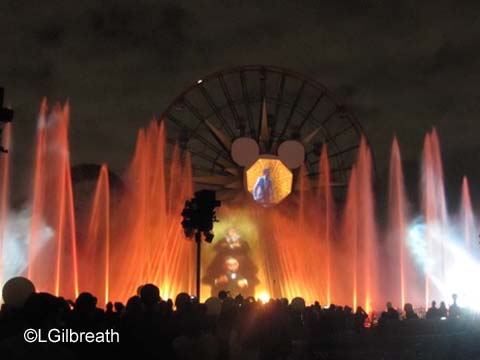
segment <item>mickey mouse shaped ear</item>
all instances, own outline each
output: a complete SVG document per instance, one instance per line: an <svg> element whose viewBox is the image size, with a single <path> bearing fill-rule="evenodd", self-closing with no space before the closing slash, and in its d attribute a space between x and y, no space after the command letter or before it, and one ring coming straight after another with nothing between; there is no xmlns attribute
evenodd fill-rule
<svg viewBox="0 0 480 360"><path fill-rule="evenodd" d="M237 164L241 166L246 167L254 163L257 159L259 155L259 147L256 141L250 138L245 137L241 137L234 141L231 147L231 154L232 158Z"/></svg>
<svg viewBox="0 0 480 360"><path fill-rule="evenodd" d="M292 140L287 140L280 144L277 152L278 156L282 161L288 168L293 169L298 168L304 162L305 154L305 149L302 143L298 141Z"/></svg>

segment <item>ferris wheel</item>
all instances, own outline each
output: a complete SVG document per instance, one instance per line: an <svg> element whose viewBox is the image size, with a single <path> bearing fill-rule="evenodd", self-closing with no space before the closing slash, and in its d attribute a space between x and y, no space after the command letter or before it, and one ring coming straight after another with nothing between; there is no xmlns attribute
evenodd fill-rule
<svg viewBox="0 0 480 360"><path fill-rule="evenodd" d="M238 138L249 138L260 144L261 153L275 155L282 143L289 140L295 140L304 146L304 166L308 176L313 179L319 175L319 162L322 145L326 145L330 163L332 184L336 197L343 197L345 193L350 171L356 159L356 155L363 132L358 120L347 110L331 91L318 82L296 72L276 66L248 65L230 68L202 77L189 86L171 102L160 118L166 122L169 144L177 144L191 155L193 178L196 187L216 190L220 198L231 199L244 187L244 170L232 157L232 145Z"/></svg>

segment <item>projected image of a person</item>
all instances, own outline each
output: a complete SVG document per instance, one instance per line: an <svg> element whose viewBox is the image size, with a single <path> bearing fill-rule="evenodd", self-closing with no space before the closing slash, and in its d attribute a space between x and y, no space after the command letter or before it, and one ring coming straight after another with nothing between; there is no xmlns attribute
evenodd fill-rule
<svg viewBox="0 0 480 360"><path fill-rule="evenodd" d="M238 260L235 257L229 256L225 259L223 266L225 272L214 280L215 285L223 287L236 294L240 293L244 290L249 286L248 280L244 274L242 274L240 264Z"/></svg>
<svg viewBox="0 0 480 360"><path fill-rule="evenodd" d="M270 176L270 168L263 168L263 175L259 176L254 185L253 190L253 196L254 200L263 204L268 205L272 201L273 197L273 188L272 179Z"/></svg>
<svg viewBox="0 0 480 360"><path fill-rule="evenodd" d="M257 278L258 268L253 261L250 247L248 242L242 238L241 234L236 227L232 226L227 228L224 238L217 241L214 245L215 256L207 267L202 282L211 286L211 296L217 296L218 292L222 290L226 290L230 291L232 295L242 294L242 296L253 296L255 292L255 288L259 283L259 279Z"/></svg>

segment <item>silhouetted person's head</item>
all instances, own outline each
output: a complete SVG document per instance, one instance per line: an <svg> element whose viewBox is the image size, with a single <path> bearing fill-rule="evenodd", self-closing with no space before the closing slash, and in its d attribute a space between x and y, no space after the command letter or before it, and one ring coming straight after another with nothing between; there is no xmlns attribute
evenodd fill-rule
<svg viewBox="0 0 480 360"><path fill-rule="evenodd" d="M113 312L113 304L112 302L108 302L106 305L106 311L109 312Z"/></svg>
<svg viewBox="0 0 480 360"><path fill-rule="evenodd" d="M3 286L2 293L2 297L5 305L14 308L21 308L24 304L27 299L31 294L35 292L35 288L33 284L29 279L22 277L15 277L8 280Z"/></svg>
<svg viewBox="0 0 480 360"><path fill-rule="evenodd" d="M87 292L84 292L79 295L76 300L75 305L75 310L86 313L95 311L97 302L97 298L95 297L91 294Z"/></svg>
<svg viewBox="0 0 480 360"><path fill-rule="evenodd" d="M60 313L65 307L65 302L51 294L45 293L32 293L25 302L24 309L26 318L30 326L37 328L45 328L58 327L60 319L59 317Z"/></svg>
<svg viewBox="0 0 480 360"><path fill-rule="evenodd" d="M433 308L437 307L436 306L436 301L432 301L431 306Z"/></svg>
<svg viewBox="0 0 480 360"><path fill-rule="evenodd" d="M217 316L220 314L222 306L222 301L217 297L209 297L205 302L206 310L206 314L212 316Z"/></svg>
<svg viewBox="0 0 480 360"><path fill-rule="evenodd" d="M392 303L391 302L387 302L386 306L388 310L393 309Z"/></svg>
<svg viewBox="0 0 480 360"><path fill-rule="evenodd" d="M226 300L224 299L228 298L228 292L224 290L221 290L220 292L219 290L218 297L220 300Z"/></svg>
<svg viewBox="0 0 480 360"><path fill-rule="evenodd" d="M191 304L190 303L190 298L189 294L185 293L179 293L176 297L175 302L175 306L177 310L177 311L181 311L185 310L189 308Z"/></svg>
<svg viewBox="0 0 480 360"><path fill-rule="evenodd" d="M299 297L296 297L292 299L291 306L292 310L299 312L302 312L305 308L305 301L303 298Z"/></svg>
<svg viewBox="0 0 480 360"><path fill-rule="evenodd" d="M138 296L131 296L127 302L125 310L125 314L126 318L133 319L139 319L143 313L144 308L144 304L140 297Z"/></svg>
<svg viewBox="0 0 480 360"><path fill-rule="evenodd" d="M119 313L121 313L124 309L124 305L120 302L115 302L114 305L115 311Z"/></svg>
<svg viewBox="0 0 480 360"><path fill-rule="evenodd" d="M150 307L156 304L160 301L160 296L159 289L156 285L152 284L145 284L140 290L140 296L145 305L145 306Z"/></svg>
<svg viewBox="0 0 480 360"><path fill-rule="evenodd" d="M457 294L453 293L455 294L452 294L452 298L455 305L458 297Z"/></svg>

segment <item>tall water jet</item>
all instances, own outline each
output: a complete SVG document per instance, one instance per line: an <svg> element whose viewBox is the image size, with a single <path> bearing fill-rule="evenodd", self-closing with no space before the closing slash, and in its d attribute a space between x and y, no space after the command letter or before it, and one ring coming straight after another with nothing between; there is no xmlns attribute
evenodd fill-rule
<svg viewBox="0 0 480 360"><path fill-rule="evenodd" d="M32 216L30 229L29 260L27 273L40 291L46 291L67 296L76 296L78 292L78 277L76 253L76 233L72 186L71 182L68 138L69 108L68 104L63 107L55 106L48 116L46 102L43 100L38 122L32 194ZM44 228L44 222L54 230L53 238L48 241L46 245L41 246L40 242Z"/></svg>
<svg viewBox="0 0 480 360"><path fill-rule="evenodd" d="M372 178L372 163L370 151L365 139L361 139L357 162L351 176L344 216L344 235L352 248L353 253L351 259L353 263L353 289L354 307L358 304L364 307L367 312L371 310L376 304L377 270L378 248L376 231L374 201Z"/></svg>
<svg viewBox="0 0 480 360"><path fill-rule="evenodd" d="M434 128L432 132L428 133L425 137L422 165L421 183L422 205L426 228L426 250L427 255L425 267L425 306L428 307L430 299L439 295L438 291L432 289L431 282L431 277L433 276L440 281L444 281L445 277L445 235L447 232L448 222L443 179L443 170L438 135Z"/></svg>
<svg viewBox="0 0 480 360"><path fill-rule="evenodd" d="M332 252L333 244L333 235L335 207L331 189L331 178L330 167L328 159L327 145L323 145L321 152L321 156L319 164L320 168L319 181L318 187L320 216L321 218L321 235L322 243L326 259L325 258L324 274L326 278L326 296L328 305L332 303L332 278L331 269L335 266L333 262L334 260Z"/></svg>
<svg viewBox="0 0 480 360"><path fill-rule="evenodd" d="M343 262L345 266L343 268L347 270L350 275L350 281L346 281L346 283L350 283L350 289L344 289L344 298L347 299L347 304L350 300L355 310L360 305L359 301L358 290L359 287L358 282L361 277L359 277L359 268L358 264L359 254L359 235L358 192L358 185L356 164L351 171L348 188L346 204L344 210L342 232L342 238L344 243L344 247L343 251L346 255Z"/></svg>
<svg viewBox="0 0 480 360"><path fill-rule="evenodd" d="M362 215L363 219L360 223L360 242L362 246L363 256L364 277L363 278L364 283L363 285L365 290L364 299L365 308L367 312L372 309L376 300L377 273L377 261L378 257L377 246L378 248L375 218L375 210L373 189L372 168L372 162L370 150L364 137L362 137L359 150L358 170L359 194L360 199L358 212Z"/></svg>
<svg viewBox="0 0 480 360"><path fill-rule="evenodd" d="M461 208L460 212L461 218L461 223L464 240L464 244L467 251L471 253L473 242L475 238L475 233L476 229L470 194L468 178L465 175L462 180L462 187Z"/></svg>
<svg viewBox="0 0 480 360"><path fill-rule="evenodd" d="M193 292L194 284L194 242L185 240L181 224L181 211L185 201L192 196L192 183L190 159L188 154L182 155L178 146L174 147L168 166L165 161L166 147L164 125L152 120L148 128L139 130L134 156L125 177L126 190L118 209L113 216L112 227L116 233L111 235L116 239L115 251L111 253L111 274L110 279L111 297L125 298L136 291L137 286L149 282L158 284L163 298L182 291Z"/></svg>
<svg viewBox="0 0 480 360"><path fill-rule="evenodd" d="M302 164L299 171L298 178L297 186L296 186L298 193L298 205L297 218L300 229L305 227L309 211L310 211L309 205L307 202L307 198L310 192L310 186L307 175L307 171L305 165L306 164Z"/></svg>
<svg viewBox="0 0 480 360"><path fill-rule="evenodd" d="M82 275L80 285L82 291L87 291L96 294L103 294L105 305L110 299L110 253L111 249L110 242L110 191L107 165L102 165L94 192L90 214L90 218L88 222L87 231L83 246L79 247L80 261L80 272Z"/></svg>
<svg viewBox="0 0 480 360"><path fill-rule="evenodd" d="M391 149L389 179L389 190L388 205L389 229L387 250L393 252L388 254L390 258L388 262L394 270L392 274L389 274L392 280L388 283L399 284L399 294L393 289L389 289L390 294L395 294L403 309L405 303L408 295L406 283L409 265L406 243L407 213L407 202L406 198L400 151L397 139L394 136ZM395 269L399 269L397 277Z"/></svg>
<svg viewBox="0 0 480 360"><path fill-rule="evenodd" d="M446 232L448 227L447 210L446 199L444 187L444 178L442 160L441 155L440 144L437 131L434 127L431 133L431 142L433 158L433 164L436 176L436 196L438 216L438 220L440 230L442 233ZM445 280L446 257L445 248L445 237L442 236L439 243L440 261L440 279Z"/></svg>
<svg viewBox="0 0 480 360"><path fill-rule="evenodd" d="M10 168L10 156L6 154L0 154L0 288L4 281L3 277L4 273L4 256L4 245L6 232L7 218L9 206L9 190L10 182L9 184ZM2 143L1 145L6 149L10 149L11 137L11 124L7 123L3 130Z"/></svg>
<svg viewBox="0 0 480 360"><path fill-rule="evenodd" d="M33 185L31 197L32 206L32 213L31 217L30 228L27 276L30 279L32 279L34 267L36 263L36 257L39 251L39 241L42 224L42 215L44 199L44 194L43 190L44 186L44 178L43 173L45 148L46 144L46 133L45 129L46 125L47 105L46 99L43 99L40 109L37 125L33 180Z"/></svg>

